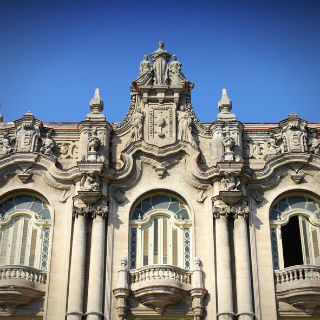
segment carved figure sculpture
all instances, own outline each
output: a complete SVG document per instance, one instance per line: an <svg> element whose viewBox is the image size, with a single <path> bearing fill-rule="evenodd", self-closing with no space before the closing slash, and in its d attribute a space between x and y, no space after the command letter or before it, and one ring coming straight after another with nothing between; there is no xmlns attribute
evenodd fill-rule
<svg viewBox="0 0 320 320"><path fill-rule="evenodd" d="M239 190L240 186L240 182L239 178L230 174L228 174L220 180L226 192L227 191Z"/></svg>
<svg viewBox="0 0 320 320"><path fill-rule="evenodd" d="M56 145L54 140L51 137L51 132L47 132L45 138L42 138L42 145L40 149L40 152L50 157L54 157L53 151Z"/></svg>
<svg viewBox="0 0 320 320"><path fill-rule="evenodd" d="M131 123L132 126L131 131L131 137L130 142L134 141L138 141L142 139L143 133L143 127L144 115L142 112L140 107L132 114Z"/></svg>
<svg viewBox="0 0 320 320"><path fill-rule="evenodd" d="M95 127L91 133L89 133L88 140L88 152L97 152L98 149L101 143L99 137L98 137L96 128Z"/></svg>
<svg viewBox="0 0 320 320"><path fill-rule="evenodd" d="M318 135L315 133L313 133L309 141L310 151L316 154L320 154L320 141Z"/></svg>
<svg viewBox="0 0 320 320"><path fill-rule="evenodd" d="M270 136L269 141L267 141L265 148L265 157L267 157L269 155L276 155L280 153L281 153L281 149L277 144L277 140L274 135L273 132Z"/></svg>
<svg viewBox="0 0 320 320"><path fill-rule="evenodd" d="M196 144L194 139L192 135L191 128L192 120L189 114L186 110L184 106L180 106L180 111L177 111L178 121L178 131L177 138L178 140L190 142L196 148Z"/></svg>
<svg viewBox="0 0 320 320"><path fill-rule="evenodd" d="M40 137L40 133L38 128L33 128L35 127L31 124L33 123L25 122L27 123L23 123L21 127L17 129L16 141L15 150L19 152L32 152L37 151Z"/></svg>
<svg viewBox="0 0 320 320"><path fill-rule="evenodd" d="M224 151L223 160L226 161L233 161L234 159L234 153L233 149L235 145L235 140L230 136L225 136L222 141L224 146Z"/></svg>
<svg viewBox="0 0 320 320"><path fill-rule="evenodd" d="M185 77L181 71L182 69L182 64L178 61L176 56L174 55L172 56L173 60L169 66L169 77L170 83L171 85L184 86L187 81Z"/></svg>
<svg viewBox="0 0 320 320"><path fill-rule="evenodd" d="M144 55L144 60L140 63L139 67L140 73L137 79L132 82L139 85L148 85L152 84L153 74L153 68L152 64L148 61L148 55Z"/></svg>
<svg viewBox="0 0 320 320"><path fill-rule="evenodd" d="M8 132L6 132L3 137L3 139L1 143L2 147L2 153L5 154L12 152L12 150L13 150L11 145L11 141L9 137Z"/></svg>
<svg viewBox="0 0 320 320"><path fill-rule="evenodd" d="M158 44L158 49L151 54L150 53L150 58L151 58L154 64L153 69L154 67L154 83L159 85L166 84L167 84L168 76L168 65L167 65L170 60L171 56L164 48L164 44L161 40Z"/></svg>
<svg viewBox="0 0 320 320"><path fill-rule="evenodd" d="M99 178L96 173L92 172L89 172L83 176L80 182L80 184L81 190L90 191L96 191L100 190L99 179Z"/></svg>
<svg viewBox="0 0 320 320"><path fill-rule="evenodd" d="M264 149L260 142L257 141L252 144L252 145L250 158L257 159L262 159L264 154Z"/></svg>

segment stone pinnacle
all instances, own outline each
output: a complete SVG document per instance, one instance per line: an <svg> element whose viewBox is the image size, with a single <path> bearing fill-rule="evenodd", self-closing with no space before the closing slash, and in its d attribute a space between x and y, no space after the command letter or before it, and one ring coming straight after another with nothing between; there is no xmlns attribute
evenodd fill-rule
<svg viewBox="0 0 320 320"><path fill-rule="evenodd" d="M103 109L103 101L100 97L99 90L99 88L96 88L95 91L93 99L90 100L90 108L92 112L97 113L101 113Z"/></svg>

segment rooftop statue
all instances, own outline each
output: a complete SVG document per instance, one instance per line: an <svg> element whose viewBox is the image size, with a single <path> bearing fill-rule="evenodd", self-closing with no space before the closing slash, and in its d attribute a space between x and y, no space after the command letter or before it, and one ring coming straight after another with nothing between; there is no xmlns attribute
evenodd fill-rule
<svg viewBox="0 0 320 320"><path fill-rule="evenodd" d="M161 40L158 44L158 49L151 54L150 53L150 58L151 58L154 64L154 83L160 85L162 85L167 84L168 80L168 65L167 65L170 60L171 56L171 54L167 52L164 48L164 44Z"/></svg>
<svg viewBox="0 0 320 320"><path fill-rule="evenodd" d="M153 69L152 65L148 59L148 55L144 55L144 60L142 61L141 62L139 67L140 73L137 79L133 81L134 84L143 85L148 85L152 84L153 74Z"/></svg>
<svg viewBox="0 0 320 320"><path fill-rule="evenodd" d="M180 85L184 86L184 85L187 81L185 77L181 71L182 69L182 64L178 61L176 56L174 55L172 56L173 60L169 66L169 76L170 84L172 85L176 85L180 86Z"/></svg>

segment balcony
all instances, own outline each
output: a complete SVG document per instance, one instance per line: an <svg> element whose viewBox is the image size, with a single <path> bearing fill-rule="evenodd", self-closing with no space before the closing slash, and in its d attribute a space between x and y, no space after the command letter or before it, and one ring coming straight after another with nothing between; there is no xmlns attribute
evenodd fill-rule
<svg viewBox="0 0 320 320"><path fill-rule="evenodd" d="M296 265L280 270L275 271L275 278L276 296L279 301L285 302L299 309L301 309L309 315L320 315L320 266L312 265Z"/></svg>
<svg viewBox="0 0 320 320"><path fill-rule="evenodd" d="M7 312L11 314L17 306L28 304L35 300L42 300L45 294L47 279L47 272L26 266L14 265L8 265L6 266L0 266L0 307L4 308Z"/></svg>
<svg viewBox="0 0 320 320"><path fill-rule="evenodd" d="M203 273L200 259L196 258L194 264L195 267L193 271L187 270L171 265L149 265L133 270L128 270L127 265L127 261L124 257L121 262L121 268L119 271L119 287L113 291L118 302L117 308L120 319L125 319L130 312L129 307L129 300L132 298L139 301L142 305L155 311L158 315L164 313L168 307L189 301L191 305L192 312L195 318L200 319L203 313L204 307L204 298L207 292L204 287L203 282ZM188 312L187 307L184 311Z"/></svg>
<svg viewBox="0 0 320 320"><path fill-rule="evenodd" d="M177 304L183 297L185 292L191 291L192 287L191 282L192 272L170 265L155 265L153 266L148 266L135 270L130 271L130 281L131 289L135 297L143 304L160 311L166 308L167 306Z"/></svg>

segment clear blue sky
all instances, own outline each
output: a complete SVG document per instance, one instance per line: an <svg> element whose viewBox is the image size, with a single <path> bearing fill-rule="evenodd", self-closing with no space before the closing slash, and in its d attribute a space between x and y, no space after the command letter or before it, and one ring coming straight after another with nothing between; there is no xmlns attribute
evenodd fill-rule
<svg viewBox="0 0 320 320"><path fill-rule="evenodd" d="M320 0L294 0L286 1L258 0L254 1L236 0L206 1L145 1L15 0L0 0L0 103L5 122L21 118L26 111L31 110L37 118L46 121L81 121L89 111L89 102L97 86L105 103L104 113L109 121L121 121L127 111L130 101L129 86L139 73L138 66L144 54L154 52L159 40L163 40L168 51L176 55L183 66L183 71L187 78L194 83L192 102L196 114L202 122L213 122L218 112L217 103L220 98L222 88L226 88L233 103L233 111L241 122L277 122L287 117L292 110L310 122L320 122L319 94L320 90Z"/></svg>

